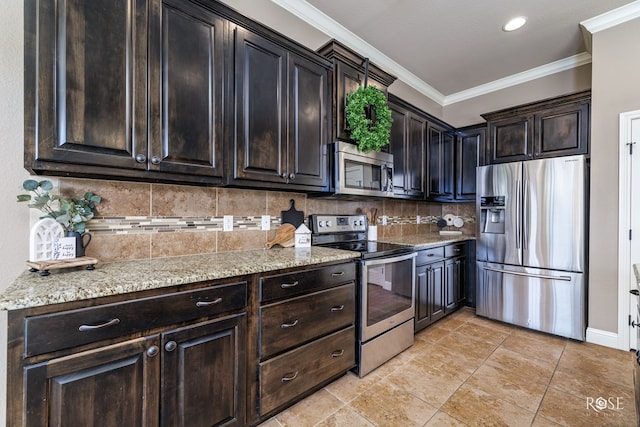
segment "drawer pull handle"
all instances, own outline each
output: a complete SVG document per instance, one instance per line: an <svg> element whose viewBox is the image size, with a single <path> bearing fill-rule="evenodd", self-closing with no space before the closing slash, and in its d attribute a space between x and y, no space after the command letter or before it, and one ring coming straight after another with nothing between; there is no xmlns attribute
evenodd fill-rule
<svg viewBox="0 0 640 427"><path fill-rule="evenodd" d="M299 322L299 320L297 319L292 323L285 323L281 324L281 328L284 329L296 326Z"/></svg>
<svg viewBox="0 0 640 427"><path fill-rule="evenodd" d="M299 371L295 371L295 372L287 374L281 378L281 382L285 383L294 380L298 375Z"/></svg>
<svg viewBox="0 0 640 427"><path fill-rule="evenodd" d="M344 349L339 349L341 350L337 350L331 353L331 357L334 358L340 357L344 355L345 351Z"/></svg>
<svg viewBox="0 0 640 427"><path fill-rule="evenodd" d="M339 305L341 306L335 306L331 308L331 311L334 312L341 311L343 310L345 306L343 305Z"/></svg>
<svg viewBox="0 0 640 427"><path fill-rule="evenodd" d="M430 253L426 255L429 257L432 257L436 255L432 253Z"/></svg>
<svg viewBox="0 0 640 427"><path fill-rule="evenodd" d="M285 289L294 287L298 285L299 283L300 282L296 281L292 283L283 283L281 284L281 288Z"/></svg>
<svg viewBox="0 0 640 427"><path fill-rule="evenodd" d="M221 302L222 302L223 298L219 297L212 301L198 301L196 304L197 307L205 307L211 305L217 304Z"/></svg>
<svg viewBox="0 0 640 427"><path fill-rule="evenodd" d="M344 271L339 271L341 272L336 272L332 273L332 277L336 277L343 276L345 274Z"/></svg>
<svg viewBox="0 0 640 427"><path fill-rule="evenodd" d="M78 328L80 332L81 331L89 331L93 330L107 327L115 325L120 323L120 319L119 318L116 318L104 323L96 325L82 325Z"/></svg>

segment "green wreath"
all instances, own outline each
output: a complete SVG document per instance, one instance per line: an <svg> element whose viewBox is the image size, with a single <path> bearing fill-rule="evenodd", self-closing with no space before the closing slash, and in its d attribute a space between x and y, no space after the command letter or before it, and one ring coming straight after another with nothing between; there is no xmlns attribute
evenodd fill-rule
<svg viewBox="0 0 640 427"><path fill-rule="evenodd" d="M354 92L347 95L347 101L345 111L351 138L357 142L359 150L366 153L372 151L379 151L385 145L389 143L392 116L391 111L387 105L387 101L383 92L372 86L360 87ZM367 118L366 107L371 107L375 121Z"/></svg>

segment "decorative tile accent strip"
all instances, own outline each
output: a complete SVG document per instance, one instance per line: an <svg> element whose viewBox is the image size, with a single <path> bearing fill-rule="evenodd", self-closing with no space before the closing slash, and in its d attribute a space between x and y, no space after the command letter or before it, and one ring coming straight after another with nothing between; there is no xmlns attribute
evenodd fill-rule
<svg viewBox="0 0 640 427"><path fill-rule="evenodd" d="M87 223L88 232L98 235L163 233L168 232L196 232L223 231L223 217L167 217L128 216L124 217L96 217ZM234 231L249 230L261 230L261 216L234 216L233 221ZM417 218L413 216L402 217L398 216L387 216L387 225L406 224L417 224ZM421 216L420 224L436 223L440 216ZM271 215L270 220L272 230L280 226L280 218ZM465 223L475 223L475 217L462 217ZM378 218L378 225L382 225L382 219Z"/></svg>
<svg viewBox="0 0 640 427"><path fill-rule="evenodd" d="M88 232L98 235L129 234L141 234L165 232L194 232L223 231L223 217L144 217L133 216L129 217L96 217L87 223ZM261 217L255 216L234 216L233 221L234 230L261 230ZM277 228L280 224L280 219L276 217L271 217L271 229Z"/></svg>

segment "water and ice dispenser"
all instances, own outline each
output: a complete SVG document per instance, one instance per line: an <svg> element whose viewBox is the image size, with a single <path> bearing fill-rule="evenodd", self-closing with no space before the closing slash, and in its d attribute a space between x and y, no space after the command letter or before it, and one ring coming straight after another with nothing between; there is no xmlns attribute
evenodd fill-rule
<svg viewBox="0 0 640 427"><path fill-rule="evenodd" d="M480 201L480 215L481 233L504 234L505 232L505 196L481 196Z"/></svg>

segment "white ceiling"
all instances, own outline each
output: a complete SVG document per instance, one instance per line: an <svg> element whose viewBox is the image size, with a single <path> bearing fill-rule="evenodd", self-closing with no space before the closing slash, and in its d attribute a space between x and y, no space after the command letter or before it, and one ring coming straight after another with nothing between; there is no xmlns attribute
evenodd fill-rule
<svg viewBox="0 0 640 427"><path fill-rule="evenodd" d="M482 87L485 93L498 82L515 81L514 76L538 76L581 65L590 61L580 26L581 22L622 6L632 4L634 14L640 9L640 1L623 0L308 0L271 0L305 21L315 28L353 48L419 91L442 105L472 96ZM502 26L508 19L519 15L527 16L529 22L521 29L511 33L502 32Z"/></svg>

